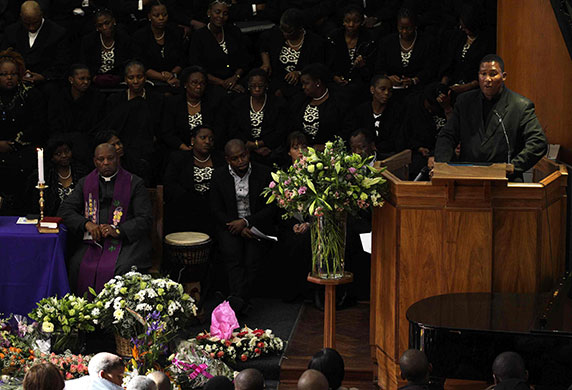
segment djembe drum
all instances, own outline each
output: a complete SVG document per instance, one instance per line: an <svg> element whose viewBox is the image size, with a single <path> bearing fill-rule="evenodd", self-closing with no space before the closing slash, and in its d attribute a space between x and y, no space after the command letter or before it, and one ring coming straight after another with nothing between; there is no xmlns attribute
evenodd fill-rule
<svg viewBox="0 0 572 390"><path fill-rule="evenodd" d="M201 283L207 273L211 246L212 242L211 238L206 234L198 232L179 232L168 234L164 240L164 257L165 271L175 280L183 285L186 292L190 295L198 302L200 302L201 288Z"/></svg>

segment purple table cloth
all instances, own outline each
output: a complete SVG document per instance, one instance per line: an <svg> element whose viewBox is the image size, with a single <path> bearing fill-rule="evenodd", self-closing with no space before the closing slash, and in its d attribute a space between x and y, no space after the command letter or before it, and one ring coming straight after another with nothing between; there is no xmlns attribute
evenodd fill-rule
<svg viewBox="0 0 572 390"><path fill-rule="evenodd" d="M16 225L17 217L0 217L0 312L7 316L11 313L26 315L36 307L36 303L43 298L56 295L62 296L70 291L65 261L66 235L66 227L61 225L59 234L39 234L35 225Z"/></svg>

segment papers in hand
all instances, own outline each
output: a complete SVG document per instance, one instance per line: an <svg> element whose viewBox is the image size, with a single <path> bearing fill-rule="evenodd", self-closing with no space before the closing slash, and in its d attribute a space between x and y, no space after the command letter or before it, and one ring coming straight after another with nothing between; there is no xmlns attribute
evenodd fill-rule
<svg viewBox="0 0 572 390"><path fill-rule="evenodd" d="M250 229L251 233L257 238L260 239L264 239L274 241L278 241L277 237L273 236L269 236L265 234L258 229L254 226L253 225Z"/></svg>
<svg viewBox="0 0 572 390"><path fill-rule="evenodd" d="M370 232L368 233L362 233L360 234L360 238L364 252L371 254L372 240L372 233Z"/></svg>

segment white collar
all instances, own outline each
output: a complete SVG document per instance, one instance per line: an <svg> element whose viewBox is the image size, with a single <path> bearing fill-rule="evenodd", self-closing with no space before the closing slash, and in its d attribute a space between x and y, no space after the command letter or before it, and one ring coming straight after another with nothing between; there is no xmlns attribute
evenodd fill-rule
<svg viewBox="0 0 572 390"><path fill-rule="evenodd" d="M108 177L106 177L100 174L100 177L106 182L110 182L118 173L119 169L117 169L117 170L112 176Z"/></svg>
<svg viewBox="0 0 572 390"><path fill-rule="evenodd" d="M230 163L228 166L231 176L237 180L242 180L249 177L252 167L251 163L249 163L249 166L247 171L244 176L240 177L233 169L230 165Z"/></svg>

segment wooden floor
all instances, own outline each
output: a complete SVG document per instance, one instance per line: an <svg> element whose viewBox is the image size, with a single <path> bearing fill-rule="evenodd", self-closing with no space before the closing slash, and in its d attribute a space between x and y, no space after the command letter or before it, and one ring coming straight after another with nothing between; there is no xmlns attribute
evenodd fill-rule
<svg viewBox="0 0 572 390"><path fill-rule="evenodd" d="M360 390L380 390L374 380L374 367L370 357L369 336L369 302L364 302L350 308L336 312L336 348L344 359L345 367L344 387L356 387ZM299 319L280 365L280 381L278 385L278 390L295 390L298 378L307 367L312 355L323 347L323 313L309 304L305 304ZM489 385L484 382L447 379L444 390L483 390ZM400 387L407 383L399 383Z"/></svg>
<svg viewBox="0 0 572 390"><path fill-rule="evenodd" d="M348 387L356 387L362 390L373 390L377 388L373 382L373 366L369 351L369 303L359 303L355 306L336 312L336 350L344 357L345 369L345 377L342 385ZM307 367L312 355L323 347L323 312L306 303L284 355L281 365L279 390L290 390L295 389L298 378Z"/></svg>

